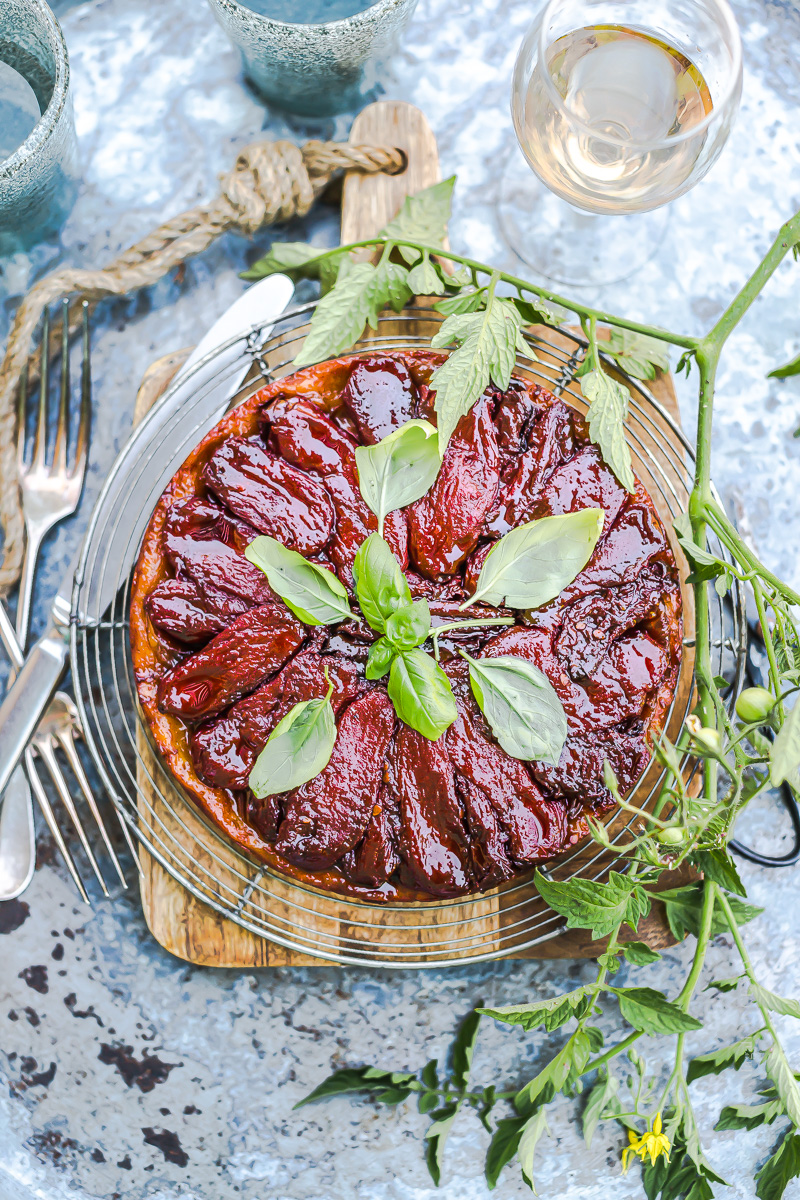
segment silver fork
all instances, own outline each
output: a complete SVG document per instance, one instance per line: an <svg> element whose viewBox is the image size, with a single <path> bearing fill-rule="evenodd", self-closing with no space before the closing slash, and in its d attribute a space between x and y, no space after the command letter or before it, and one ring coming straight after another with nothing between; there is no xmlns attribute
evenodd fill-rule
<svg viewBox="0 0 800 1200"><path fill-rule="evenodd" d="M83 305L81 401L74 462L68 467L70 377L69 373L69 307L65 300L62 312L60 398L52 463L47 462L49 358L49 313L45 310L42 335L39 405L32 460L29 465L25 458L27 397L27 378L21 381L19 403L17 457L27 543L17 607L15 647L10 644L0 615L0 633L16 667L20 664L29 629L31 600L36 564L44 536L57 522L76 511L86 470L91 412L91 386L87 304ZM77 752L75 735L80 733L75 705L64 692L57 692L49 706L26 753L26 766L32 787L51 831L83 898L88 902L88 895L64 841L36 767L36 758L43 760L60 800L69 814L84 851L105 895L109 893L56 755L57 748L64 753L96 823L106 849L123 886L128 887ZM131 840L126 825L120 822L130 846Z"/></svg>

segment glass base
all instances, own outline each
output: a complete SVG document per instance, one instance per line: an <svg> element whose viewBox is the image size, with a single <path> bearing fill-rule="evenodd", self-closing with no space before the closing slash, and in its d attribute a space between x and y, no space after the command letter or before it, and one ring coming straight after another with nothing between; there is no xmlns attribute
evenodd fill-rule
<svg viewBox="0 0 800 1200"><path fill-rule="evenodd" d="M521 152L517 150L512 154L502 177L498 210L499 223L504 238L517 257L538 274L550 280L578 287L614 283L629 277L655 255L663 239L669 218L667 208L626 215L594 214L575 208L550 191L532 171Z"/></svg>

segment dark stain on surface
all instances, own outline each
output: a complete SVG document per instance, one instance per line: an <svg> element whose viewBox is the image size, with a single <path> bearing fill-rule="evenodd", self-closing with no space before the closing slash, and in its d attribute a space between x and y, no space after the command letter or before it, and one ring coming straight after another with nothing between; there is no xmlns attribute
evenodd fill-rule
<svg viewBox="0 0 800 1200"><path fill-rule="evenodd" d="M57 1130L52 1129L34 1133L28 1141L37 1157L44 1161L49 1161L56 1165L65 1154L77 1149L79 1144L73 1139L66 1137Z"/></svg>
<svg viewBox="0 0 800 1200"><path fill-rule="evenodd" d="M24 901L14 899L0 903L0 934L10 934L19 928L29 916L30 910L29 905Z"/></svg>
<svg viewBox="0 0 800 1200"><path fill-rule="evenodd" d="M181 1167L185 1167L189 1160L188 1156L181 1146L177 1134L168 1130L157 1131L149 1127L144 1127L142 1131L145 1143L160 1149L164 1155L165 1161L176 1164Z"/></svg>
<svg viewBox="0 0 800 1200"><path fill-rule="evenodd" d="M32 1007L26 1006L24 1010L28 1021L31 1026L36 1027L40 1026L40 1017Z"/></svg>
<svg viewBox="0 0 800 1200"><path fill-rule="evenodd" d="M33 965L23 969L19 974L18 977L24 980L29 987L41 994L45 994L49 991L47 967L44 965Z"/></svg>
<svg viewBox="0 0 800 1200"><path fill-rule="evenodd" d="M84 1011L77 1008L77 998L75 993L70 993L64 999L64 1004L70 1011L74 1017L82 1019L91 1018L95 1020L99 1027L103 1028L104 1024L102 1020L95 1011L93 1005L89 1005Z"/></svg>
<svg viewBox="0 0 800 1200"><path fill-rule="evenodd" d="M132 1165L130 1155L126 1154L123 1159L116 1163L118 1168L128 1170L132 1170Z"/></svg>
<svg viewBox="0 0 800 1200"><path fill-rule="evenodd" d="M64 948L62 943L58 942L53 948L51 955L52 959L56 961L61 961L64 956Z"/></svg>
<svg viewBox="0 0 800 1200"><path fill-rule="evenodd" d="M199 1113L201 1111L194 1106L196 1105L190 1104L185 1106L183 1111L184 1115L190 1115Z"/></svg>
<svg viewBox="0 0 800 1200"><path fill-rule="evenodd" d="M38 1086L47 1087L54 1079L57 1068L53 1061L45 1071L37 1072L37 1060L29 1056L23 1056L20 1061L22 1073L22 1082L25 1087Z"/></svg>
<svg viewBox="0 0 800 1200"><path fill-rule="evenodd" d="M91 1156L92 1160L99 1163L105 1163L106 1161L105 1157L103 1153L99 1148L92 1149Z"/></svg>
<svg viewBox="0 0 800 1200"><path fill-rule="evenodd" d="M145 1049L141 1061L133 1057L133 1047L119 1043L102 1044L98 1057L101 1062L115 1066L128 1087L138 1086L141 1092L151 1092L156 1085L165 1082L171 1071L182 1064L166 1064Z"/></svg>

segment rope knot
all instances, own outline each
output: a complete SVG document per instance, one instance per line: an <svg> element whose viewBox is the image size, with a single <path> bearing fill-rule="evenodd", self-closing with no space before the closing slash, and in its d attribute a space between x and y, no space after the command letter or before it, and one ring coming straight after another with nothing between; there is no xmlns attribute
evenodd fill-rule
<svg viewBox="0 0 800 1200"><path fill-rule="evenodd" d="M227 227L233 227L246 236L253 236L261 226L289 220L297 216L306 216L314 201L315 195L300 147L286 141L254 143L244 148L238 156L232 171L221 177L221 201L228 206L222 217Z"/></svg>

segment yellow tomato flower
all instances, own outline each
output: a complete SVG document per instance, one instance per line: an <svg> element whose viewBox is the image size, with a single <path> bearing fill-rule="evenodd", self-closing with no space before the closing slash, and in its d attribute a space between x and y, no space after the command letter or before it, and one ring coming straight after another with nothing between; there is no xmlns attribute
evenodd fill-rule
<svg viewBox="0 0 800 1200"><path fill-rule="evenodd" d="M655 1163L659 1156L663 1154L668 1162L671 1147L667 1137L662 1132L662 1121L661 1114L657 1113L654 1119L652 1130L644 1132L639 1138L633 1131L628 1130L629 1145L623 1149L622 1154L623 1171L627 1171L630 1161L634 1156L638 1156L643 1163L649 1155L651 1165Z"/></svg>

